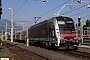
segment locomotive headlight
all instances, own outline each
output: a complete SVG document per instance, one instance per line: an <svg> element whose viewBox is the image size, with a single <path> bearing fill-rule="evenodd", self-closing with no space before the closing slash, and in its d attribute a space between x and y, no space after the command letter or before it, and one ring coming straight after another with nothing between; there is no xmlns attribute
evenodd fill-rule
<svg viewBox="0 0 90 60"><path fill-rule="evenodd" d="M60 35L58 31L57 33L57 37L61 36Z"/></svg>
<svg viewBox="0 0 90 60"><path fill-rule="evenodd" d="M75 40L78 40L78 37L74 37Z"/></svg>
<svg viewBox="0 0 90 60"><path fill-rule="evenodd" d="M55 40L54 38L53 40Z"/></svg>
<svg viewBox="0 0 90 60"><path fill-rule="evenodd" d="M80 40L80 38L78 37L74 37L75 40Z"/></svg>
<svg viewBox="0 0 90 60"><path fill-rule="evenodd" d="M60 40L64 40L64 37L60 37Z"/></svg>
<svg viewBox="0 0 90 60"><path fill-rule="evenodd" d="M75 41L78 42L78 40Z"/></svg>
<svg viewBox="0 0 90 60"><path fill-rule="evenodd" d="M74 40L77 40L77 37L74 37Z"/></svg>

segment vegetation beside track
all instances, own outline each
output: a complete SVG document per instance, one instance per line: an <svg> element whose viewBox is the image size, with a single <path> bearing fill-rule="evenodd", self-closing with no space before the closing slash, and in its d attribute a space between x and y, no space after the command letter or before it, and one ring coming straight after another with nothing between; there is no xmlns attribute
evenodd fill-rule
<svg viewBox="0 0 90 60"><path fill-rule="evenodd" d="M10 58L9 52L8 48L6 48L3 46L4 45L0 43L0 58ZM3 40L4 42L12 44L24 44L22 43L16 42L12 42L9 40Z"/></svg>
<svg viewBox="0 0 90 60"><path fill-rule="evenodd" d="M3 40L4 42L12 44L22 44L24 43L14 42L16 41L12 42L9 40Z"/></svg>
<svg viewBox="0 0 90 60"><path fill-rule="evenodd" d="M0 46L0 58L9 58L10 56L8 52L8 49L2 46Z"/></svg>

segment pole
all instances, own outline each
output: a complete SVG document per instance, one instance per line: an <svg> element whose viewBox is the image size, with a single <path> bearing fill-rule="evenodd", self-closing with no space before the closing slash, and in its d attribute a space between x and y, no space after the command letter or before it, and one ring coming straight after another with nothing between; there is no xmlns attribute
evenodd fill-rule
<svg viewBox="0 0 90 60"><path fill-rule="evenodd" d="M12 8L8 8L11 10L11 42L13 42L13 9Z"/></svg>
<svg viewBox="0 0 90 60"><path fill-rule="evenodd" d="M2 36L3 34L3 29L2 31Z"/></svg>
<svg viewBox="0 0 90 60"><path fill-rule="evenodd" d="M6 24L5 35L5 40L7 40L7 22Z"/></svg>
<svg viewBox="0 0 90 60"><path fill-rule="evenodd" d="M83 23L81 23L81 30L82 42L83 44Z"/></svg>
<svg viewBox="0 0 90 60"><path fill-rule="evenodd" d="M3 29L2 32L1 40L3 40Z"/></svg>
<svg viewBox="0 0 90 60"><path fill-rule="evenodd" d="M22 27L24 31L24 24L22 22Z"/></svg>
<svg viewBox="0 0 90 60"><path fill-rule="evenodd" d="M56 14L57 17L61 11L66 5L66 3Z"/></svg>
<svg viewBox="0 0 90 60"><path fill-rule="evenodd" d="M12 38L11 36L11 42L13 42L13 13L13 9L11 10L12 14L11 16L12 24L11 22L12 26L11 28L12 28L11 32L12 34L11 33Z"/></svg>

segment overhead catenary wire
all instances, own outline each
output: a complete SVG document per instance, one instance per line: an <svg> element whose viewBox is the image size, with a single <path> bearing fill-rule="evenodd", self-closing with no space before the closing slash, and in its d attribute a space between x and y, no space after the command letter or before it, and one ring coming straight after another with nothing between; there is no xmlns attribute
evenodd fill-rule
<svg viewBox="0 0 90 60"><path fill-rule="evenodd" d="M19 4L21 0L19 0L14 8L14 11L18 5Z"/></svg>
<svg viewBox="0 0 90 60"><path fill-rule="evenodd" d="M83 11L78 13L68 16L70 17L75 16L81 14L89 12L87 11Z"/></svg>
<svg viewBox="0 0 90 60"><path fill-rule="evenodd" d="M66 12L60 15L63 15L71 12L82 8L86 6L82 6L80 7L79 7L70 11Z"/></svg>
<svg viewBox="0 0 90 60"><path fill-rule="evenodd" d="M34 16L34 15L39 13L40 12L50 4L55 0L51 0L53 1L49 1L51 2L49 3L43 7L31 16L31 17ZM30 18L30 17L29 16L29 18Z"/></svg>
<svg viewBox="0 0 90 60"><path fill-rule="evenodd" d="M47 12L40 15L41 16L51 12L52 11L65 4L69 2L71 0L69 0L65 2L52 9L48 11Z"/></svg>
<svg viewBox="0 0 90 60"><path fill-rule="evenodd" d="M88 17L88 15L84 15L86 16L79 17L82 19ZM73 19L76 20L78 19ZM81 19L81 21L82 21L82 20Z"/></svg>
<svg viewBox="0 0 90 60"><path fill-rule="evenodd" d="M55 0L52 0L51 2L46 5L37 12L35 14L39 13L41 11L51 3Z"/></svg>
<svg viewBox="0 0 90 60"><path fill-rule="evenodd" d="M27 0L20 6L20 8L13 14L16 15L20 9L24 6L27 1Z"/></svg>
<svg viewBox="0 0 90 60"><path fill-rule="evenodd" d="M80 18L85 18L89 16L87 15Z"/></svg>
<svg viewBox="0 0 90 60"><path fill-rule="evenodd" d="M19 4L21 0L19 0L13 10L15 10L18 5ZM9 16L8 15L8 17L9 17ZM8 20L9 20L9 19L8 18Z"/></svg>
<svg viewBox="0 0 90 60"><path fill-rule="evenodd" d="M70 0L67 1L61 4L49 11L41 15L39 16L41 16L52 11L61 6L69 2ZM45 5L45 7L44 7L34 14L34 15L38 13L44 9L46 7L51 3L54 1L52 0L49 4Z"/></svg>

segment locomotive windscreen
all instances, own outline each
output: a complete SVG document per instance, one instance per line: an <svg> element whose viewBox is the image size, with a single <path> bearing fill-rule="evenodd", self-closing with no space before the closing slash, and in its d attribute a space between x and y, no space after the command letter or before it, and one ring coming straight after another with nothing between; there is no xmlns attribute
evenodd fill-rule
<svg viewBox="0 0 90 60"><path fill-rule="evenodd" d="M60 31L60 34L68 34L75 33L75 29L73 20L71 18L67 18L63 17L64 18L57 18L58 23Z"/></svg>

